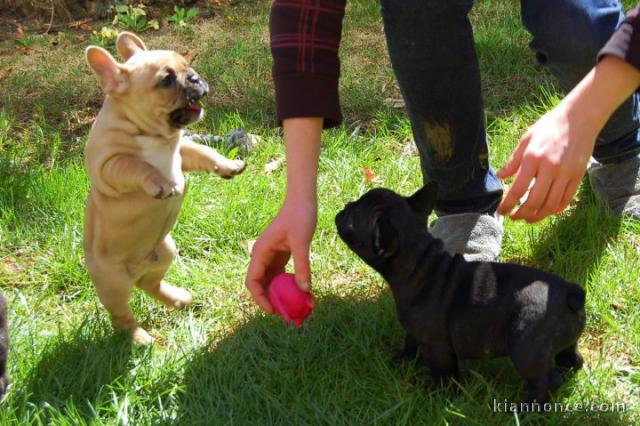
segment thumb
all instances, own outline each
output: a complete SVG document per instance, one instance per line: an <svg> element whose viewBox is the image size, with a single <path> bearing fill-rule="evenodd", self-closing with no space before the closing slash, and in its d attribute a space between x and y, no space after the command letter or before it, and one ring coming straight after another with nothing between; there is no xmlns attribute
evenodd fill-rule
<svg viewBox="0 0 640 426"><path fill-rule="evenodd" d="M501 170L497 172L497 176L501 179L504 179L513 175L516 173L520 166L523 155L526 148L529 142L530 138L530 134L528 131L521 139L518 145L508 161L505 165Z"/></svg>
<svg viewBox="0 0 640 426"><path fill-rule="evenodd" d="M311 273L309 259L309 246L304 244L296 247L292 247L292 255L294 263L295 280L298 287L305 292L310 292L311 288Z"/></svg>

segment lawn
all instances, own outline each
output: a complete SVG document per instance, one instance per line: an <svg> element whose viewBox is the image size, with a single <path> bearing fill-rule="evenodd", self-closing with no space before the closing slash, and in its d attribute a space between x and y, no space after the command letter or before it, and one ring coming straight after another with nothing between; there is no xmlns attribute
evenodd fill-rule
<svg viewBox="0 0 640 426"><path fill-rule="evenodd" d="M114 332L87 276L82 253L82 220L88 182L81 155L91 121L103 99L96 81L83 61L83 48L91 42L87 31L68 30L43 36L29 35L27 48L8 40L0 42L0 285L9 302L10 340L9 372L12 386L0 410L2 424L392 424L639 424L640 413L640 224L611 217L593 196L586 181L568 211L534 226L506 221L502 260L532 265L577 282L587 288L587 328L579 345L587 364L555 394L555 403L624 404L625 409L611 412L574 411L520 416L494 411L494 403L517 402L525 395L524 384L508 360L463 362L460 392L424 392L428 373L417 363L397 367L389 360L403 340L389 291L381 278L353 255L337 237L332 218L343 205L378 184L408 195L419 187L422 175L387 54L376 0L351 0L345 22L341 89L345 124L324 134L319 177L319 222L311 253L316 303L314 313L299 330L258 311L243 287L250 246L277 211L284 195L285 167L267 173L265 164L284 157L282 134L275 126L268 40L268 0L245 0L178 31L169 27L141 34L149 47L174 49L187 55L212 87L205 119L191 128L195 131L223 135L239 126L262 137L262 144L247 157L247 172L231 181L195 174L189 175L189 190L173 234L179 250L167 280L192 290L195 304L182 311L170 311L136 291L132 302L137 318L157 341L152 348L133 348L126 337ZM498 167L504 163L525 129L562 97L547 72L536 65L514 0L478 0L472 14L482 69L492 164ZM376 175L376 185L365 180L365 167Z"/></svg>

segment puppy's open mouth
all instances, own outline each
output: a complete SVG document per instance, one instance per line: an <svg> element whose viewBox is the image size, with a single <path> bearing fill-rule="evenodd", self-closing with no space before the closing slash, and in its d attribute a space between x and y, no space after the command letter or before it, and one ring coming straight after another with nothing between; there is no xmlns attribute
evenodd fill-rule
<svg viewBox="0 0 640 426"><path fill-rule="evenodd" d="M199 101L190 101L187 105L174 111L170 113L169 118L171 124L175 127L183 127L196 121L200 118L202 111L202 107Z"/></svg>

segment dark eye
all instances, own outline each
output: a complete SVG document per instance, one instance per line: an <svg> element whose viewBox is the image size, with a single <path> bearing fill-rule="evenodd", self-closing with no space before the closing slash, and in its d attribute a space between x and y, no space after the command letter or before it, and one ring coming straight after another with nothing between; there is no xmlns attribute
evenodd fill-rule
<svg viewBox="0 0 640 426"><path fill-rule="evenodd" d="M160 81L159 85L164 88L168 88L172 87L175 83L176 79L176 77L173 71L169 71L167 75Z"/></svg>

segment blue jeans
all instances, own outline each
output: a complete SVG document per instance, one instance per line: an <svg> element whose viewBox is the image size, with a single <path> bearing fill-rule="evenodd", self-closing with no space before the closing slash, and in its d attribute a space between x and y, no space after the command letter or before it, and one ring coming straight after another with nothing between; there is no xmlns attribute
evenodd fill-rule
<svg viewBox="0 0 640 426"><path fill-rule="evenodd" d="M438 181L440 190L435 210L440 215L468 212L493 213L502 197L502 185L489 165L478 60L475 50L472 28L467 16L475 0L381 0L382 14L390 57L405 103L420 156L424 181ZM596 63L597 53L622 21L621 4L616 0L520 0L523 23L533 37L530 46L539 62L547 67L565 92L570 91ZM635 94L612 116L597 140L594 157L601 162L620 162L640 152L639 129L640 125L639 100Z"/></svg>

